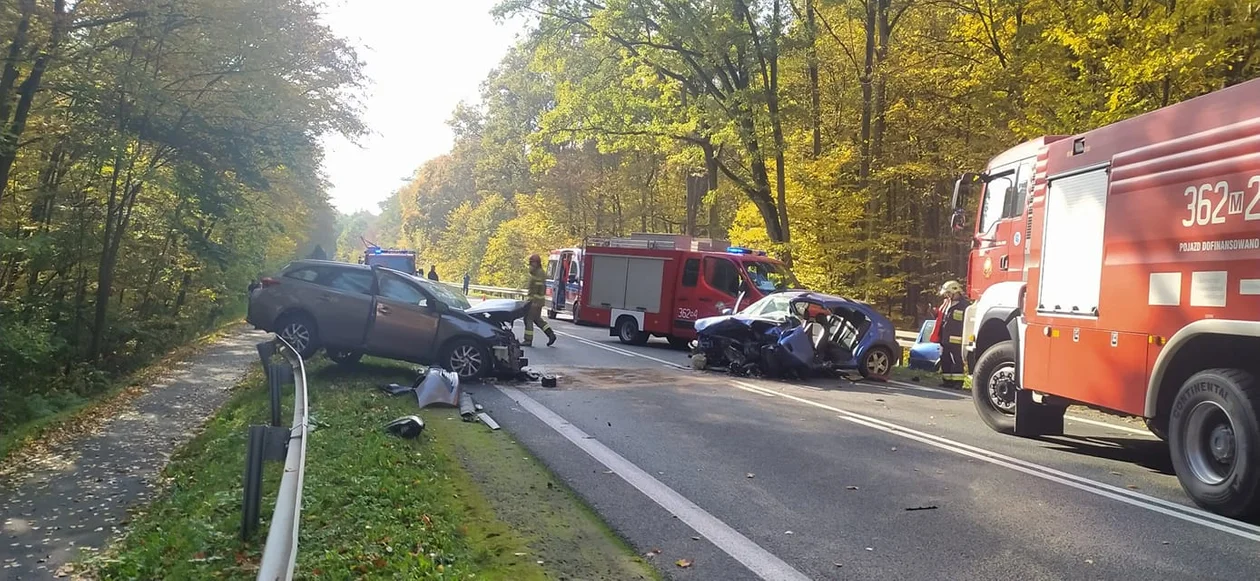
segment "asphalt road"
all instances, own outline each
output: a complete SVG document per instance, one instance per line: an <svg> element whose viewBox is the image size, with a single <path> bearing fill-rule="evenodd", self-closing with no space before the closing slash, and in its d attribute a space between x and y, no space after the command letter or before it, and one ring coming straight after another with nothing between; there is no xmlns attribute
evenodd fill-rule
<svg viewBox="0 0 1260 581"><path fill-rule="evenodd" d="M1034 440L993 434L977 419L968 394L916 386L828 380L805 386L735 378L719 373L690 371L686 354L656 340L643 347L622 346L603 329L556 323L562 337L555 347L528 350L535 368L561 375L558 389L518 386L474 389L476 396L512 436L527 446L670 579L1255 579L1260 569L1260 527L1217 517L1192 508L1170 471L1166 446L1132 425L1100 415L1073 415L1067 436Z"/></svg>

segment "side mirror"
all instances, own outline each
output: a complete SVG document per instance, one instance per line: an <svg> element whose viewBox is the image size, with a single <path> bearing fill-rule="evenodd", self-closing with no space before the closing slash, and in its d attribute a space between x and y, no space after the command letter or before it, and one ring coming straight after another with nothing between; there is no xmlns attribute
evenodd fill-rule
<svg viewBox="0 0 1260 581"><path fill-rule="evenodd" d="M962 209L955 209L952 214L950 220L950 227L955 232L959 232L963 230L965 226L965 215Z"/></svg>
<svg viewBox="0 0 1260 581"><path fill-rule="evenodd" d="M445 303L441 301L434 300L429 303L432 310L437 313L442 314L449 312L449 306Z"/></svg>

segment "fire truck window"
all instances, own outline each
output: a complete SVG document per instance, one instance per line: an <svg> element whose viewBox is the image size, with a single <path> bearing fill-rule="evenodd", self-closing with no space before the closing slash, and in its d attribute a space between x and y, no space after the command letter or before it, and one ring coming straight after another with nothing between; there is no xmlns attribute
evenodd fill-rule
<svg viewBox="0 0 1260 581"><path fill-rule="evenodd" d="M734 297L738 294L739 272L735 265L729 260L718 258L704 258L704 277L707 284L715 289Z"/></svg>
<svg viewBox="0 0 1260 581"><path fill-rule="evenodd" d="M1023 214L1030 191L1034 172L1034 160L1026 160L1020 164L1016 178L1015 191L1006 199L1006 208L1003 215L1006 218L1017 217Z"/></svg>
<svg viewBox="0 0 1260 581"><path fill-rule="evenodd" d="M686 260L682 280L682 285L685 287L696 287L700 272L700 260L693 258Z"/></svg>
<svg viewBox="0 0 1260 581"><path fill-rule="evenodd" d="M1011 192L1013 183L1010 175L992 180L986 185L979 229L979 233L985 233L991 230L996 222L1002 218L1005 211L1007 197Z"/></svg>

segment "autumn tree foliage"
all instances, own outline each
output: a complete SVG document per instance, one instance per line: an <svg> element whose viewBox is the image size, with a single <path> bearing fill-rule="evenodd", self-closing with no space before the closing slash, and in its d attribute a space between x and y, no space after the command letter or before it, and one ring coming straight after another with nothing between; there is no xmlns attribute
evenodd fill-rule
<svg viewBox="0 0 1260 581"><path fill-rule="evenodd" d="M623 235L638 231L705 234L763 248L789 260L804 285L871 301L893 316L920 319L928 298L944 279L963 276L969 239L948 230L952 184L960 172L981 170L989 158L1029 138L1076 133L1253 78L1260 66L1257 4L1228 0L1127 0L1123 2L860 0L613 0L504 0L497 12L529 19L528 31L484 83L480 103L462 105L451 119L458 138L449 155L427 162L385 208L401 215L394 238L422 250L453 272L471 271L478 282L510 283L520 278L525 256L596 235ZM443 231L465 227L482 203L492 203L502 218L480 254L448 243L472 241Z"/></svg>
<svg viewBox="0 0 1260 581"><path fill-rule="evenodd" d="M334 248L336 214L329 206L319 168L322 156L318 137L331 131L353 135L362 132L351 90L360 84L360 63L353 50L319 22L316 4L307 0L12 0L0 3L0 251L0 430L91 396L115 375L132 369L243 307L248 282L317 245Z"/></svg>

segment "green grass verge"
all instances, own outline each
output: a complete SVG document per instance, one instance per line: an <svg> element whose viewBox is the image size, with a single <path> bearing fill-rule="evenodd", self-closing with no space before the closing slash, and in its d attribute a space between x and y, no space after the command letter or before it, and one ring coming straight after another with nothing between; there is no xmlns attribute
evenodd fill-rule
<svg viewBox="0 0 1260 581"><path fill-rule="evenodd" d="M419 439L408 442L385 434L380 426L397 416L416 413L414 397L387 397L373 387L380 382L407 382L411 368L372 360L348 371L319 360L307 367L315 429L309 439L297 574L302 578L363 579L652 579L656 574L505 431L491 432L484 425L460 422L456 410L438 409L420 413L429 425ZM266 525L264 521L259 538L242 543L237 536L240 518L241 482L247 425L265 421L267 401L261 379L252 376L198 437L180 451L164 471L169 485L148 509L134 516L126 535L101 556L88 563L102 579L163 578L172 579L253 578ZM274 493L279 466L274 465L264 490ZM270 515L274 496L264 498L263 515Z"/></svg>
<svg viewBox="0 0 1260 581"><path fill-rule="evenodd" d="M0 435L0 472L5 471L9 464L22 462L23 453L36 444L43 448L50 448L67 439L71 439L99 424L93 417L111 412L116 406L125 404L131 397L143 392L144 388L169 368L174 361L186 358L212 343L233 328L243 324L242 317L235 317L196 339L173 350L157 362L149 365L116 381L108 388L92 395L82 402L49 415L7 427Z"/></svg>

